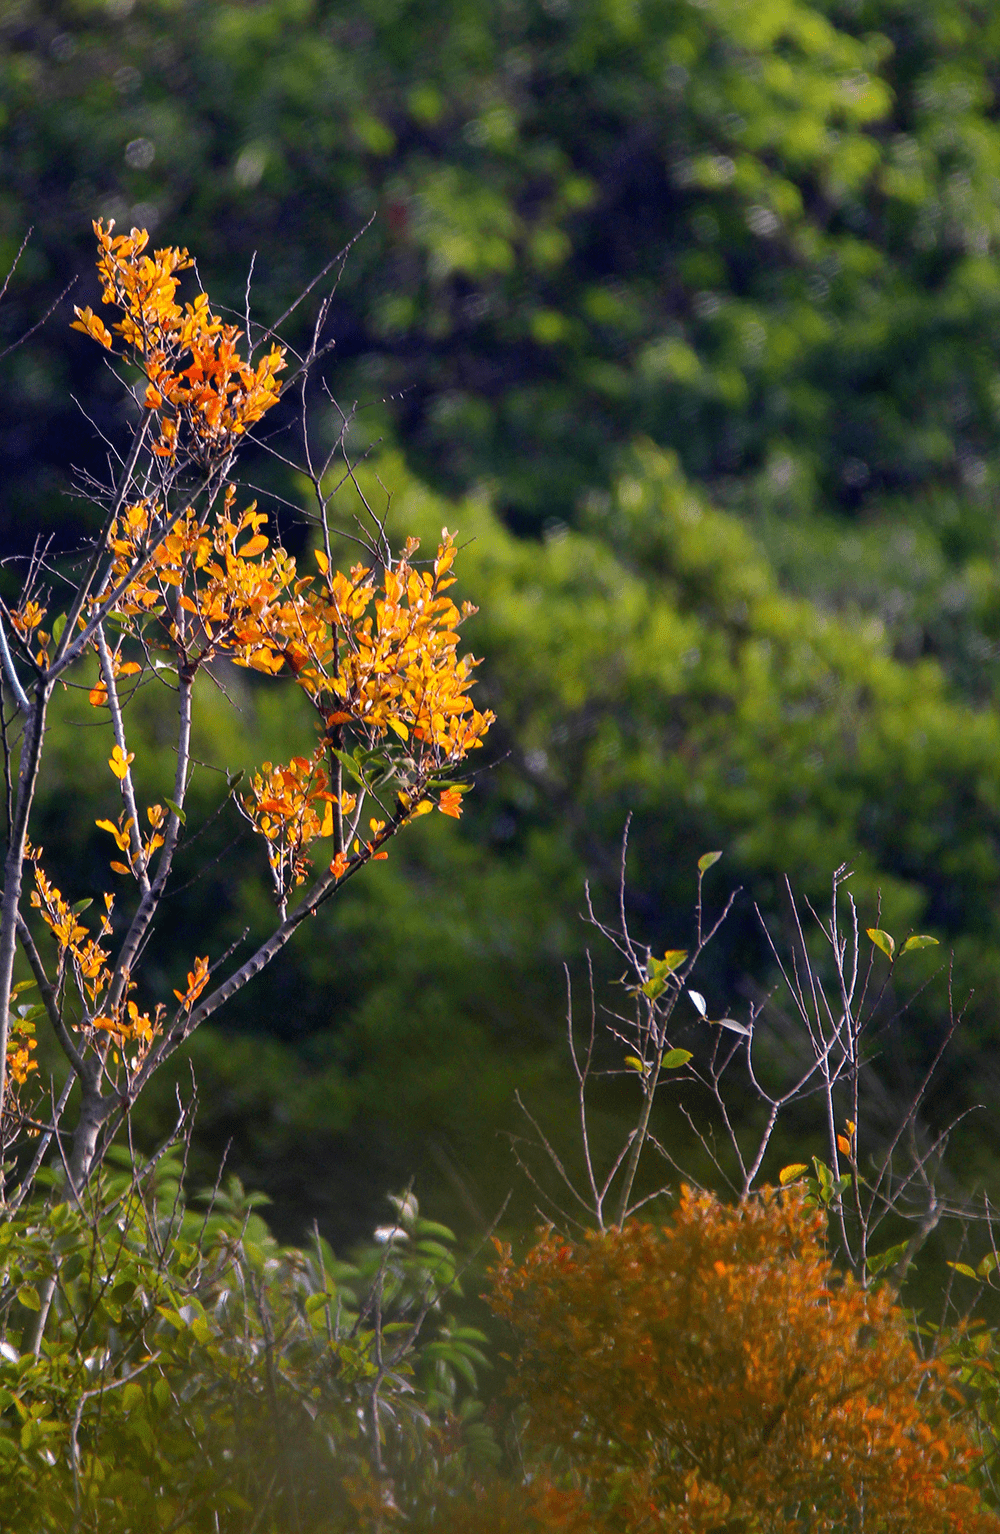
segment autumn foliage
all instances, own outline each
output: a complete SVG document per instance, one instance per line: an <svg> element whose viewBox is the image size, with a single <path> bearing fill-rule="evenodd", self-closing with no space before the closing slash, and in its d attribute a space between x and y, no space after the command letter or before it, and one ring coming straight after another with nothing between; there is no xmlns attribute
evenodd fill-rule
<svg viewBox="0 0 1000 1534"><path fill-rule="evenodd" d="M889 1287L866 1289L833 1269L825 1247L825 1216L796 1191L764 1191L733 1208L685 1188L672 1219L661 1229L639 1221L571 1243L550 1230L519 1266L506 1249L494 1274L493 1308L512 1325L518 1344L510 1389L526 1410L524 1440L547 1479L575 1488L577 1502L564 1521L570 1528L586 1507L592 1527L640 1533L751 1530L765 1534L839 1534L848 1530L903 1534L1000 1529L967 1482L977 1454L958 1419L962 1401L942 1363L920 1358Z"/></svg>
<svg viewBox="0 0 1000 1534"><path fill-rule="evenodd" d="M237 352L240 331L211 312L207 293L198 293L193 302L181 306L176 299L180 273L195 265L186 249L167 247L147 256L148 233L134 228L128 235L113 236L113 223L106 231L100 221L94 225L100 251L98 269L102 284L102 302L117 309L122 316L112 327L129 359L141 366L147 381L143 404L158 418L159 433L151 452L174 463L180 451L199 464L209 464L225 451L278 400L277 374L286 367L284 348L274 343L254 367ZM77 310L74 325L111 352L116 348L113 333L89 307Z"/></svg>
<svg viewBox="0 0 1000 1534"><path fill-rule="evenodd" d="M74 325L139 377L140 414L113 485L86 484L104 518L84 571L55 581L44 561L32 561L19 601L0 611L0 656L12 698L20 765L16 783L5 744L10 828L0 923L0 1146L16 1141L36 1081L34 1024L45 1015L81 1088L82 1104L69 1165L73 1182L82 1187L150 1076L190 1033L271 961L302 923L368 863L387 858L386 845L404 826L435 808L456 819L468 784L455 781L461 762L483 742L494 716L472 704L475 658L460 652L460 626L475 608L452 601L456 537L444 528L434 557L420 562L415 537L395 557L378 518L350 533L356 561L346 574L334 566L339 530L330 526L326 466L315 469L304 401L328 306L322 304L312 351L293 374L301 393L300 445L318 500L307 570L280 545L256 501L242 502L235 475L239 450L281 396L287 350L247 317L244 331L215 315L204 291L181 303L181 274L197 271L186 249L150 249L144 229L121 235L97 222L98 270L110 325L88 308L77 308ZM289 761L262 763L239 794L227 775L229 797L262 843L277 913L274 929L225 979L217 975L232 953L190 955L187 982L170 985L178 1005L146 997L139 967L188 830L185 801L195 767L191 746L198 677L231 664L306 696L315 722ZM97 919L82 917L95 892L66 894L30 830L50 706L73 668L77 686L90 666L86 687L97 722L110 725L109 788L121 806L95 822L109 838L111 888L98 891ZM177 700L176 771L145 803L134 779L145 766L129 746L129 702L148 686L169 688ZM36 984L42 1000L10 1009L10 999ZM35 944L45 928L55 943L54 962ZM13 981L19 951L34 981Z"/></svg>

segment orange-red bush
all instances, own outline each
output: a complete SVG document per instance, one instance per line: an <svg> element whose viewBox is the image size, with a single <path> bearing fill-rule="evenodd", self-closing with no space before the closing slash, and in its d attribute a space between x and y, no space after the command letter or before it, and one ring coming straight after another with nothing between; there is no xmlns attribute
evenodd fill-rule
<svg viewBox="0 0 1000 1534"><path fill-rule="evenodd" d="M767 1191L733 1209L686 1189L670 1222L662 1228L636 1222L571 1244L551 1231L518 1267L506 1250L494 1274L493 1308L513 1325L518 1344L511 1389L526 1408L525 1445L554 1474L580 1489L591 1511L592 1526L634 1531L754 1530L762 1534L928 1534L999 1530L1000 1522L966 1482L977 1455L959 1419L961 1403L942 1364L918 1357L902 1313L887 1289L868 1291L834 1271L825 1249L825 1218L794 1191Z"/></svg>

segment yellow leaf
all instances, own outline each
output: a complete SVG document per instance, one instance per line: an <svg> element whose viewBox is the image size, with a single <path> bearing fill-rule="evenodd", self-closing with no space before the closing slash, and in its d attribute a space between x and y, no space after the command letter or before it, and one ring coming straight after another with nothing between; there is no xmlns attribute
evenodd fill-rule
<svg viewBox="0 0 1000 1534"><path fill-rule="evenodd" d="M89 335L107 349L112 349L112 336L100 318L94 314L89 307L82 309L74 305L74 312L77 316L77 320L71 323L70 328L79 330Z"/></svg>
<svg viewBox="0 0 1000 1534"><path fill-rule="evenodd" d="M314 555L316 563L321 573L325 575L329 569L329 562L325 552L317 550Z"/></svg>
<svg viewBox="0 0 1000 1534"><path fill-rule="evenodd" d="M126 776L129 766L135 758L135 752L130 752L126 755L119 746L115 745L112 755L109 759L109 766L114 775L122 782Z"/></svg>
<svg viewBox="0 0 1000 1534"><path fill-rule="evenodd" d="M837 1135L837 1145L838 1149L844 1156L851 1156L851 1146L849 1140L843 1135Z"/></svg>
<svg viewBox="0 0 1000 1534"><path fill-rule="evenodd" d="M131 869L126 865L118 861L112 860L109 865L111 869L117 873L124 875L130 875Z"/></svg>
<svg viewBox="0 0 1000 1534"><path fill-rule="evenodd" d="M877 947L891 960L895 953L895 942L891 935L881 929L873 928L867 928L867 934L873 944Z"/></svg>
<svg viewBox="0 0 1000 1534"><path fill-rule="evenodd" d="M795 1181L808 1171L808 1166L805 1164L790 1164L781 1170L779 1174L779 1181L782 1187L786 1186Z"/></svg>

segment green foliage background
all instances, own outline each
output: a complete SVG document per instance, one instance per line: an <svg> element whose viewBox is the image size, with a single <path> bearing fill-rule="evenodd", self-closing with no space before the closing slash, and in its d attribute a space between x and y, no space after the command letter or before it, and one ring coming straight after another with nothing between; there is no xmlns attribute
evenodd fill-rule
<svg viewBox="0 0 1000 1534"><path fill-rule="evenodd" d="M708 846L726 849L717 873L747 890L703 980L712 1006L739 1007L768 969L751 901L781 923L783 876L819 900L837 863L850 862L863 915L895 930L930 930L955 949L959 989L975 988L965 1040L936 1112L988 1090L996 1034L1000 601L993 502L998 475L1000 140L993 83L1000 63L1000 19L972 0L758 0L503 0L447 3L170 0L12 0L0 20L0 253L8 265L28 225L36 230L0 317L11 340L79 273L73 301L94 301L90 217L149 224L163 242L189 244L212 296L241 310L251 256L256 312L268 319L375 213L337 288L332 388L345 408L360 401L347 441L393 491L391 527L433 538L443 522L462 531L461 593L481 606L469 637L484 661L479 692L501 718L461 826L421 823L195 1051L206 1169L232 1135L235 1168L273 1193L287 1234L316 1212L337 1236L366 1228L375 1198L414 1171L451 1218L489 1215L513 1176L496 1131L512 1125L512 1088L561 1113L562 961L581 962L583 877L609 899L625 815L633 810L634 911L643 935L660 949L687 942L694 861ZM68 551L84 508L64 496L72 463L101 472L103 450L69 395L109 434L121 429L120 399L93 348L65 331L70 301L2 366L0 546L24 554L40 529ZM83 895L102 878L107 743L69 699L46 782L46 843L65 887ZM257 853L244 843L175 900L157 983L169 995L210 921L221 942L261 915ZM234 682L242 713L206 696L204 757L237 769L292 748L295 725L265 688ZM939 979L886 1052L896 1082L918 1070L942 1027L945 988ZM144 703L151 788L170 771L153 703ZM221 853L239 828L220 816L191 854ZM148 1136L173 1115L172 1085L145 1110ZM294 498L296 487L263 462L246 475ZM206 817L221 799L221 780L205 771L197 784Z"/></svg>

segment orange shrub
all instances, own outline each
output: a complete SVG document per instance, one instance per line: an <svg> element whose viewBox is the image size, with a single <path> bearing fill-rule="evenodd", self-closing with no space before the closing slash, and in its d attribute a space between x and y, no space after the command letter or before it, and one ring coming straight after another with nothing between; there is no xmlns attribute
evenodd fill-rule
<svg viewBox="0 0 1000 1534"><path fill-rule="evenodd" d="M903 1314L887 1289L868 1291L833 1270L825 1248L825 1218L794 1191L767 1190L733 1208L685 1189L671 1221L662 1228L637 1222L571 1243L549 1231L518 1267L507 1249L494 1273L493 1309L512 1324L518 1344L511 1389L527 1411L523 1438L530 1454L584 1493L593 1527L630 1531L756 1531L760 1534L922 1534L1000 1530L1000 1521L965 1483L977 1454L957 1417L962 1403L943 1365L916 1355Z"/></svg>

